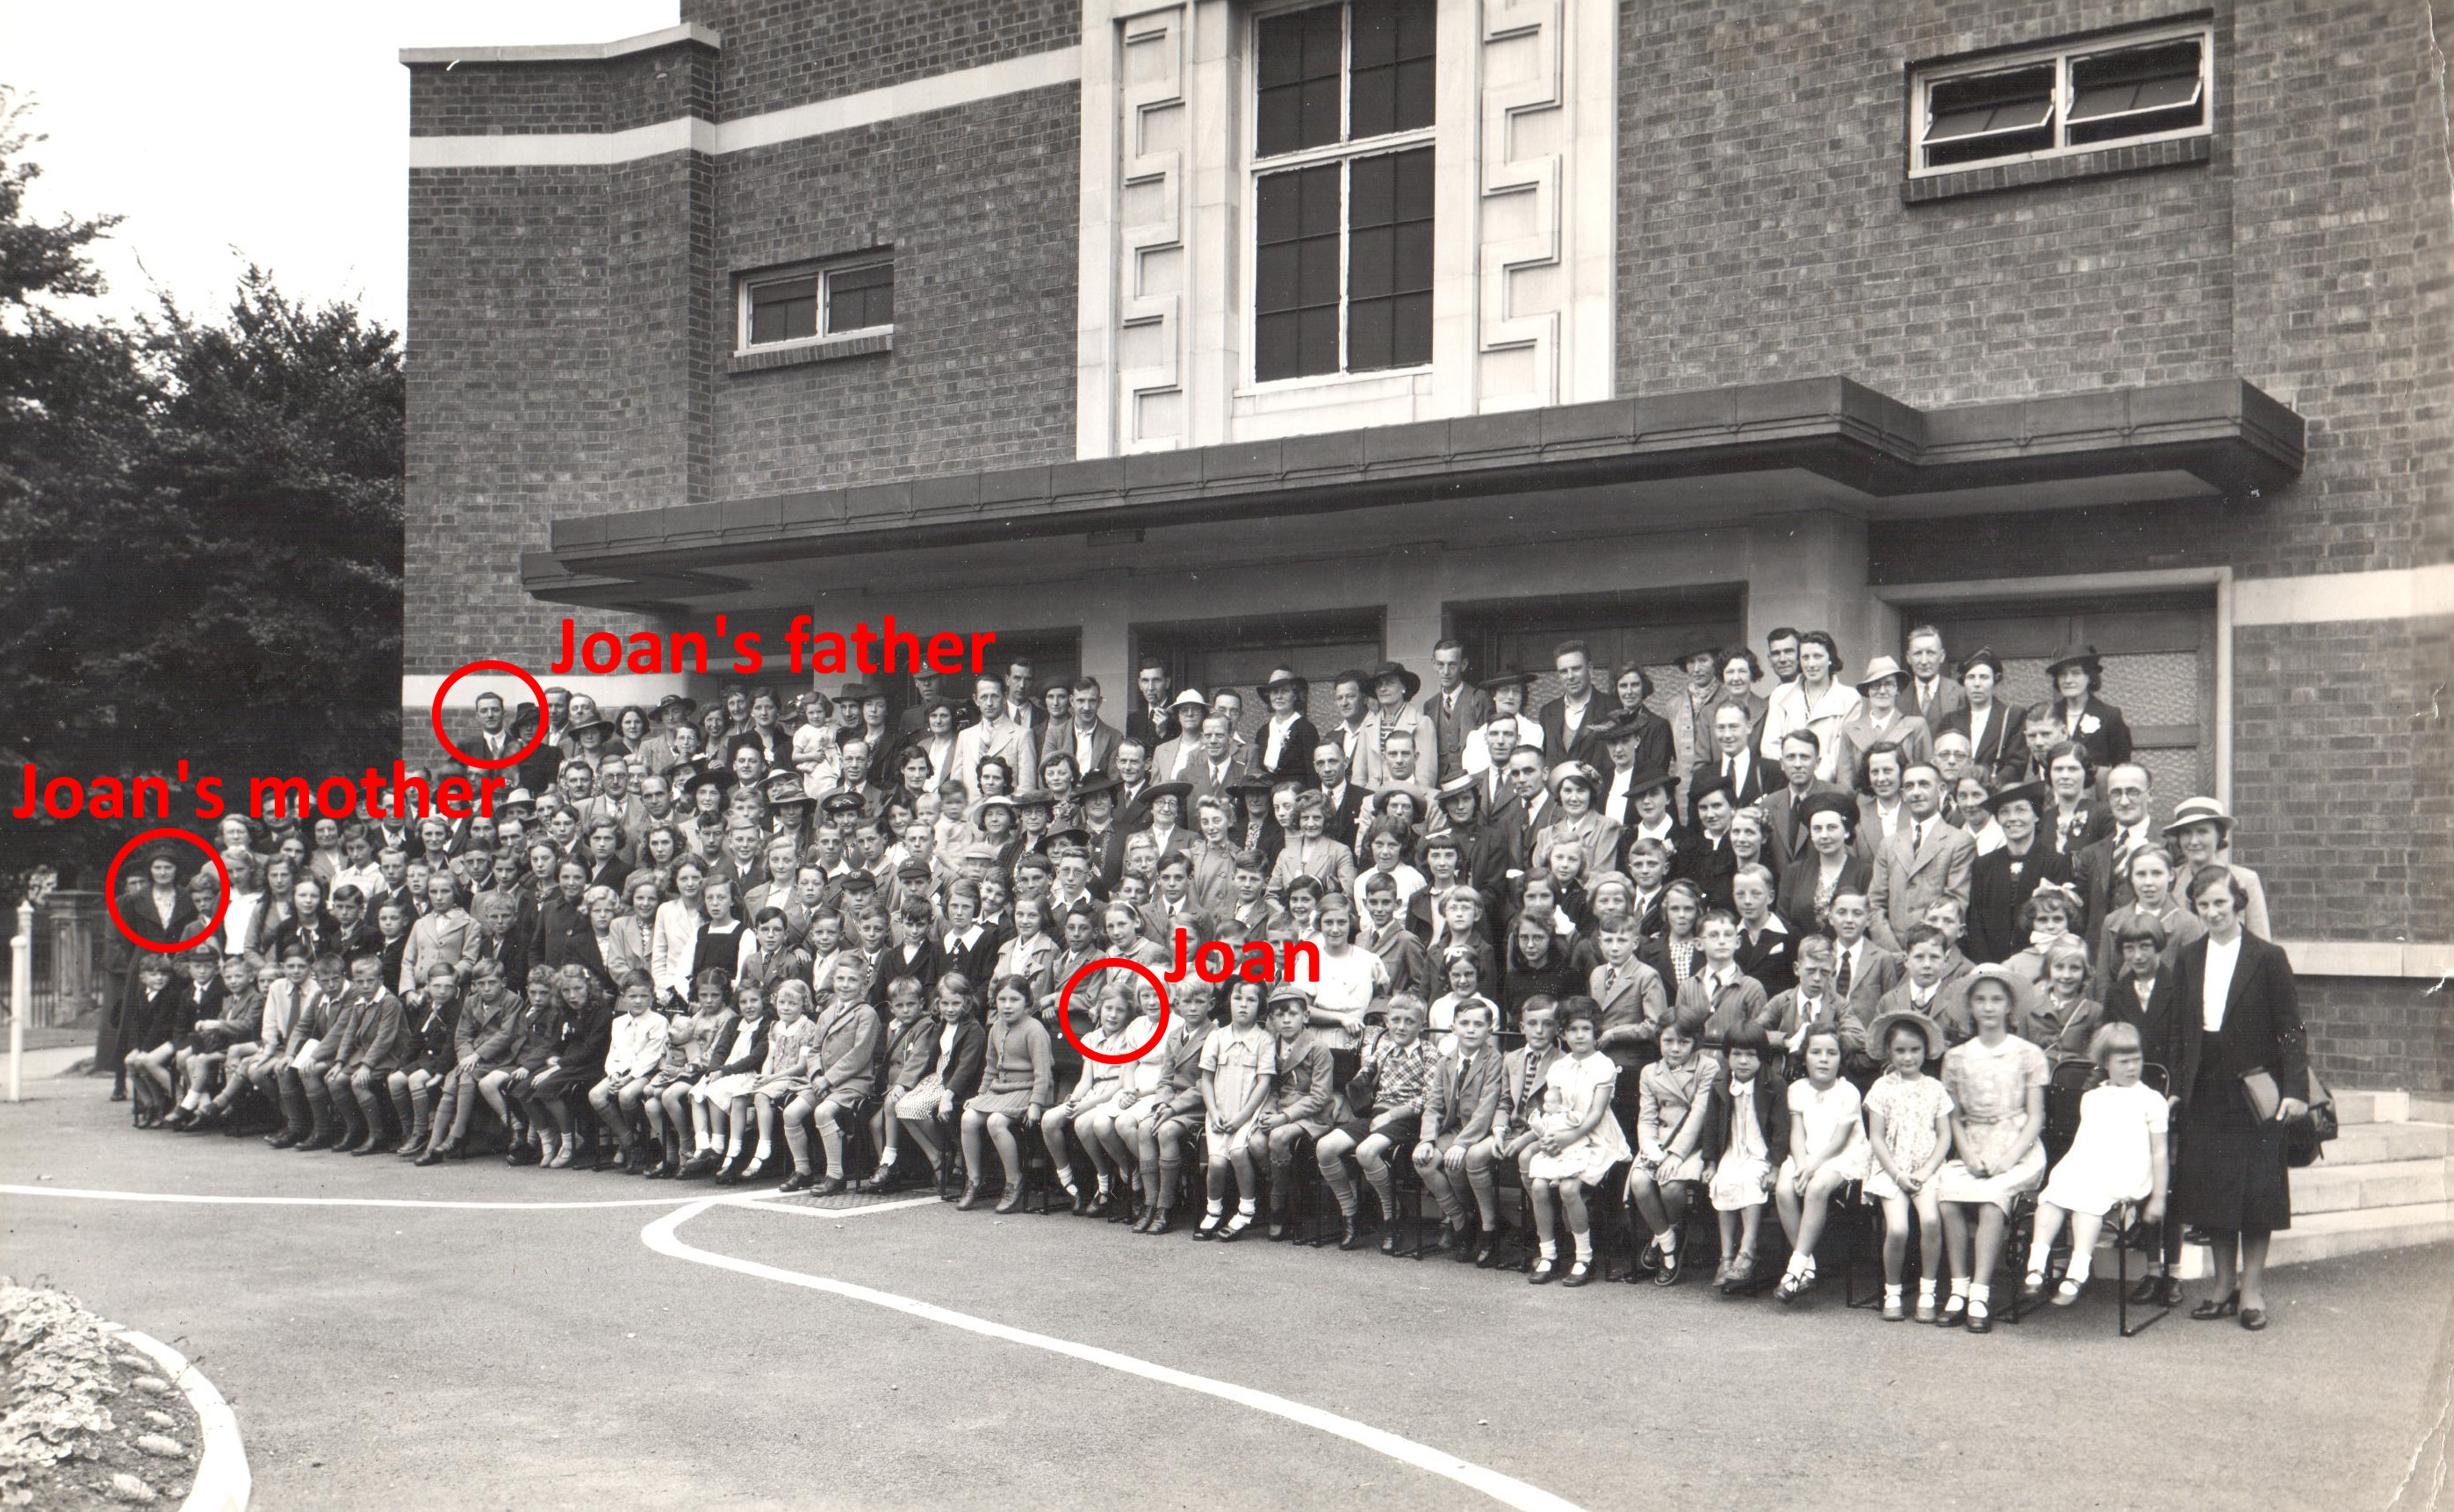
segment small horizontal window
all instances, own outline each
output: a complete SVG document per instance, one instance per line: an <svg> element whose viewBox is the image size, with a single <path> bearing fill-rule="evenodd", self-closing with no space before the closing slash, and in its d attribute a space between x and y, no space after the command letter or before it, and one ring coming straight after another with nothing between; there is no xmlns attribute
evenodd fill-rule
<svg viewBox="0 0 2454 1512"><path fill-rule="evenodd" d="M2062 50L1924 70L1916 77L1912 174L2072 153L2116 144L2203 133L2210 129L2211 34L2204 27L2196 27Z"/></svg>
<svg viewBox="0 0 2454 1512"><path fill-rule="evenodd" d="M882 332L893 325L894 269L890 261L865 261L743 280L740 298L740 350L815 340L831 336Z"/></svg>

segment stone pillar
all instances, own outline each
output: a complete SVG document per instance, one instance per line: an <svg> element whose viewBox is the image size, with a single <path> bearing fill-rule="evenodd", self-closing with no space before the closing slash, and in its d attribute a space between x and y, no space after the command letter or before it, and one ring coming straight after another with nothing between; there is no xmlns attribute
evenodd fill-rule
<svg viewBox="0 0 2454 1512"><path fill-rule="evenodd" d="M1801 631L1828 630L1839 643L1847 679L1875 654L1898 655L1897 615L1870 595L1865 523L1836 513L1820 511L1760 520L1750 526L1746 637L1760 654L1770 630L1786 625Z"/></svg>
<svg viewBox="0 0 2454 1512"><path fill-rule="evenodd" d="M1393 550L1385 558L1387 600L1384 624L1384 655L1418 674L1427 687L1434 683L1433 649L1443 633L1442 552L1435 545L1409 545Z"/></svg>

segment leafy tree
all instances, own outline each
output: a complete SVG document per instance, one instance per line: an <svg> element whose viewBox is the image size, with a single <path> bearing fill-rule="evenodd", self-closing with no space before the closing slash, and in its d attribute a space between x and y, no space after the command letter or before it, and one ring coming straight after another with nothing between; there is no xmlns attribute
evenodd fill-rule
<svg viewBox="0 0 2454 1512"><path fill-rule="evenodd" d="M58 302L102 287L84 251L115 224L111 218L37 223L25 217L22 192L38 171L15 111L0 115L0 762L35 761L48 777L172 774L184 758L191 775L231 777L224 796L243 808L247 776L351 774L398 752L404 384L398 337L342 303L312 308L282 293L266 272L251 267L219 321L200 321L159 293L159 312L130 326L70 318ZM39 861L92 867L131 831L127 820L8 821L0 867L13 872ZM174 796L173 820L191 805Z"/></svg>

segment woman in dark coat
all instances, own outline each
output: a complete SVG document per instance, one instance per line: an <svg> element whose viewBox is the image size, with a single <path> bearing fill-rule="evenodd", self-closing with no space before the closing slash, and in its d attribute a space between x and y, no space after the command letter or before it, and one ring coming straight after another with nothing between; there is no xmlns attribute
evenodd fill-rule
<svg viewBox="0 0 2454 1512"><path fill-rule="evenodd" d="M2190 900L2208 934L2182 950L2176 965L2177 1006L2170 1041L2156 1058L2174 1069L2173 1090L2180 1099L2173 1190L2175 1219L2209 1232L2214 1255L2215 1293L2190 1314L2203 1321L2233 1316L2249 1331L2266 1326L2263 1276L2271 1233L2290 1226L2291 1200L2284 1148L2285 1125L2307 1111L2310 1084L2306 1047L2292 968L2283 950L2242 927L2243 888L2227 872L2210 871L2193 880ZM2267 1118L2258 1116L2245 1079L2263 1072L2281 1098Z"/></svg>
<svg viewBox="0 0 2454 1512"><path fill-rule="evenodd" d="M2063 729L2063 739L2082 748L2091 774L2132 760L2133 738L2121 709L2098 697L2102 678L2102 661L2093 644L2064 649L2044 670L2055 693L2047 707Z"/></svg>
<svg viewBox="0 0 2454 1512"><path fill-rule="evenodd" d="M150 852L143 878L131 875L125 883L119 911L130 936L162 945L182 940L195 933L201 921L194 910L194 902L181 879L178 855L167 846ZM132 1016L145 996L136 975L146 959L167 959L163 955L131 946L124 955L110 957L117 980L97 1031L95 1070L108 1064L115 1075L111 1100L124 1100L126 1094L125 1054L132 1042L125 1032L135 1027Z"/></svg>

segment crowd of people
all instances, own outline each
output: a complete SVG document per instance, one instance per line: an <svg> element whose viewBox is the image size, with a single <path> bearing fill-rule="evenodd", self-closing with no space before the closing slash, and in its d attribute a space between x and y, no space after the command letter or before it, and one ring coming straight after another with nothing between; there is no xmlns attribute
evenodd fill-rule
<svg viewBox="0 0 2454 1512"><path fill-rule="evenodd" d="M1076 1213L1208 1241L1291 1238L1313 1208L1342 1248L1397 1251L1403 1206L1437 1204L1432 1248L1492 1268L1521 1214L1529 1280L1680 1282L1707 1247L1722 1290L1807 1293L1836 1198L1881 1209L1884 1315L1987 1331L2014 1216L2035 1215L2020 1286L2031 1300L2075 1300L2109 1217L2139 1216L2156 1253L2138 1298L2173 1305L2185 1231L2213 1246L2216 1288L2191 1314L2263 1328L2266 1240L2291 1220L2284 1145L2312 1093L2292 974L2221 803L2188 796L2163 816L2091 647L2057 656L2045 704L2003 704L2001 659L1921 627L1850 677L1832 635L1778 629L1763 649L1695 647L1667 691L1639 667L1597 669L1582 642L1556 648L1558 697L1527 710L1528 672L1474 677L1458 643L1435 649L1433 688L1397 661L1338 674L1317 727L1308 680L1281 668L1253 689L1174 689L1163 665L1143 665L1121 729L1092 677L1037 685L1022 660L962 690L920 674L908 709L866 683L782 697L763 687L612 711L555 687L541 711L484 694L458 748L484 762L533 748L491 816L394 826L264 813L220 826L231 894L166 851L126 878L122 916L159 943L219 927L181 955L126 950L104 1047L142 1126L268 1132L273 1147L445 1161L499 1139L510 1162L826 1193L933 1182L960 1208L1016 1209L1035 1178ZM1260 943L1296 969L1154 984L1107 958L1170 973L1206 942ZM1597 1261L1596 1230L1628 1236L1615 1271Z"/></svg>

